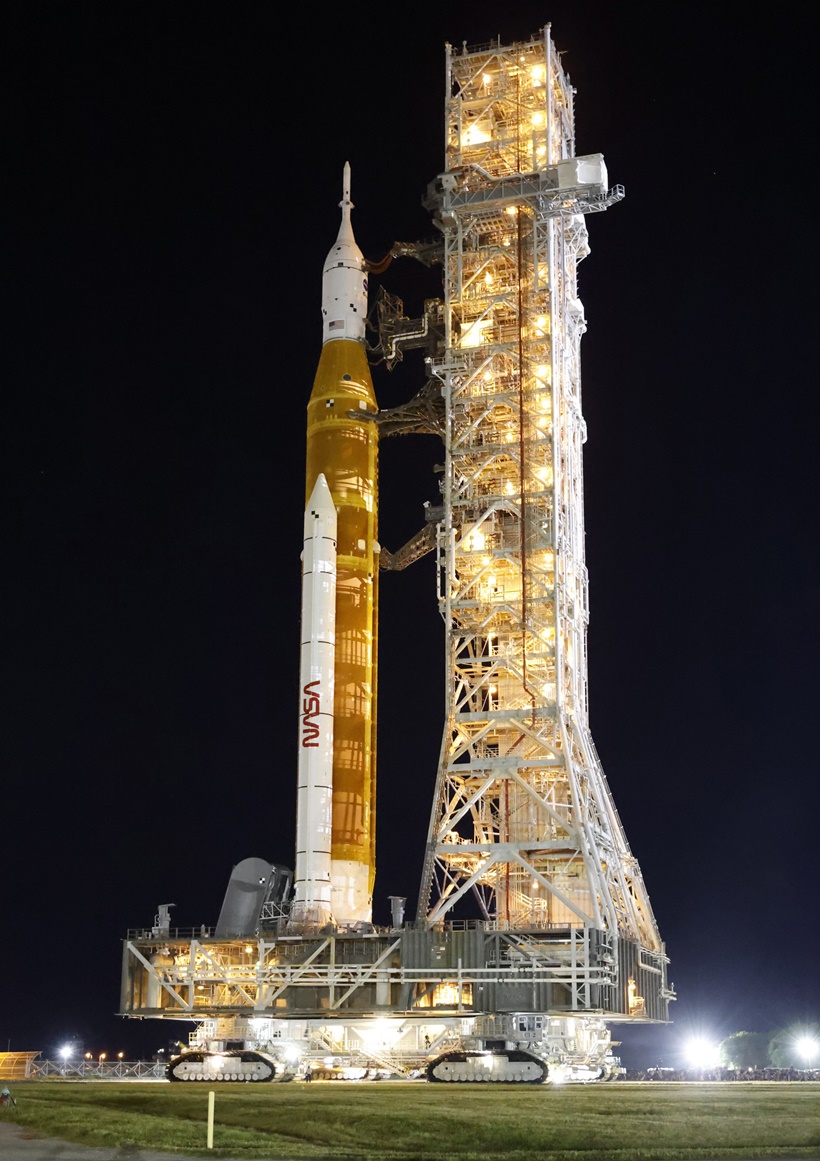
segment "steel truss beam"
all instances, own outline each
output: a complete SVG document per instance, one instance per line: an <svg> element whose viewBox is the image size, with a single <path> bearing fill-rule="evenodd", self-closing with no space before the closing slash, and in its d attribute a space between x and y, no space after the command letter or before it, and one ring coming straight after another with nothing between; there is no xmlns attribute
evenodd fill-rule
<svg viewBox="0 0 820 1161"><path fill-rule="evenodd" d="M438 987L453 985L452 1012L482 1012L481 992L486 986L561 984L573 998L569 1010L589 1011L590 985L613 986L613 956L603 956L590 943L590 932L582 926L553 933L508 931L483 923L483 950L479 963L464 965L460 956L455 963L414 967L403 947L401 936L372 940L372 955L363 962L345 962L338 940L332 936L298 945L260 938L239 943L170 940L161 947L131 939L125 942L124 981L131 980L139 994L155 999L124 1003L127 1014L199 1019L238 1015L294 1018L310 1009L362 1017L362 1008L356 1009L355 994L363 989L379 987L393 1013L398 1010L395 997L407 995L406 1011L431 1016L426 1000ZM646 963L663 970L650 955ZM516 852L506 854L525 863ZM300 993L310 993L309 998L300 1000Z"/></svg>
<svg viewBox="0 0 820 1161"><path fill-rule="evenodd" d="M596 929L634 940L655 956L663 950L639 868L629 848L589 732L587 678L588 577L584 559L582 446L587 435L581 407L580 341L586 326L577 290L577 266L589 251L583 214L606 208L624 196L621 187L609 189L601 155L575 158L573 92L547 31L528 43L448 52L446 169L427 191L443 240L445 348L431 364L445 403L444 517L438 531L439 598L448 642L446 723L417 918L433 927L472 893L486 917L512 928L565 926Z"/></svg>

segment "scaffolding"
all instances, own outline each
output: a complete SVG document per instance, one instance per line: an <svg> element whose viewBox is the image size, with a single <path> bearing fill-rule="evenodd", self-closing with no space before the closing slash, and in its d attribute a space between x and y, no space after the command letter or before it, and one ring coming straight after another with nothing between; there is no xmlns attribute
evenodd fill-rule
<svg viewBox="0 0 820 1161"><path fill-rule="evenodd" d="M580 340L587 326L577 288L577 265L590 252L584 214L604 209L624 196L621 187L609 188L602 156L574 157L574 94L547 29L527 43L447 51L446 167L427 194L444 242L444 351L431 368L441 385L445 408L444 518L438 527L439 600L447 637L446 722L417 916L433 928L470 892L485 919L512 930L588 927L622 936L662 958L663 949L637 861L630 850L589 732L587 681L588 578L585 564L582 448L587 434L581 408Z"/></svg>

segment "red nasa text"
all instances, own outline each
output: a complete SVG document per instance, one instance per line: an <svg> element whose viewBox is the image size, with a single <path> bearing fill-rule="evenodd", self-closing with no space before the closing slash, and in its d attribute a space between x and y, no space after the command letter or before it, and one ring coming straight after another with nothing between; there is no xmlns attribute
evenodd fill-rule
<svg viewBox="0 0 820 1161"><path fill-rule="evenodd" d="M318 679L305 685L303 692L302 717L302 743L303 748L319 747L319 726L314 720L320 712L320 694L318 687L314 693L310 691L321 684Z"/></svg>

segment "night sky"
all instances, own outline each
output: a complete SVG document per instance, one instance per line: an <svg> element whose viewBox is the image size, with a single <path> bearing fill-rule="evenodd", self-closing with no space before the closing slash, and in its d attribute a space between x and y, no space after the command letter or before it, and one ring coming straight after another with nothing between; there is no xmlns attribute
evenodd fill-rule
<svg viewBox="0 0 820 1161"><path fill-rule="evenodd" d="M321 347L321 268L338 229L342 166L350 160L356 237L367 258L436 233L421 197L443 165L444 46L527 39L548 21L577 93L577 153L602 152L625 201L588 220L592 253L579 272L589 331L583 341L587 563L591 576L590 695L592 731L629 841L643 871L678 991L671 1024L621 1032L625 1064L676 1063L688 1032L765 1031L820 1016L818 915L818 609L816 247L808 23L791 3L775 8L770 21L732 19L718 7L619 4L351 6L320 18L315 6L274 17L274 4L71 3L3 4L2 329L2 700L0 832L4 926L0 976L0 1048L53 1050L68 1036L92 1050L145 1056L189 1028L117 1018L121 943L129 927L150 926L159 903L174 903L174 925L214 924L233 864L250 855L293 865L305 409ZM416 899L444 717L443 644L432 556L382 581L376 922L388 921L390 894ZM436 502L441 445L432 437L402 437L381 445L381 542L394 551L422 525L424 501ZM410 317L441 290L440 272L401 259L375 282L403 298ZM381 407L406 401L424 380L421 360L409 355L397 371L373 370Z"/></svg>

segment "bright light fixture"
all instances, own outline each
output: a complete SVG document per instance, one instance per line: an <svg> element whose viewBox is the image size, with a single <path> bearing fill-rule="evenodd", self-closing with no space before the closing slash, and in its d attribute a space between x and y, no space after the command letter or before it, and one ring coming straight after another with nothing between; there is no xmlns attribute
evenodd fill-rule
<svg viewBox="0 0 820 1161"><path fill-rule="evenodd" d="M473 123L464 131L464 143L466 146L477 145L491 140L491 134L483 127L477 123Z"/></svg>
<svg viewBox="0 0 820 1161"><path fill-rule="evenodd" d="M403 1033L400 1023L382 1018L378 1018L371 1023L366 1024L357 1029L364 1042L372 1047L380 1045L392 1048Z"/></svg>
<svg viewBox="0 0 820 1161"><path fill-rule="evenodd" d="M796 1042L796 1048L801 1057L808 1063L812 1061L818 1054L820 1050L820 1042L809 1036L801 1036Z"/></svg>
<svg viewBox="0 0 820 1161"><path fill-rule="evenodd" d="M462 332L460 339L460 346L463 348L469 348L479 346L484 340L484 331L492 325L492 320L488 318L480 318L467 325Z"/></svg>
<svg viewBox="0 0 820 1161"><path fill-rule="evenodd" d="M687 1042L684 1049L687 1061L690 1067L701 1069L717 1067L720 1063L719 1046L705 1037L694 1037Z"/></svg>

